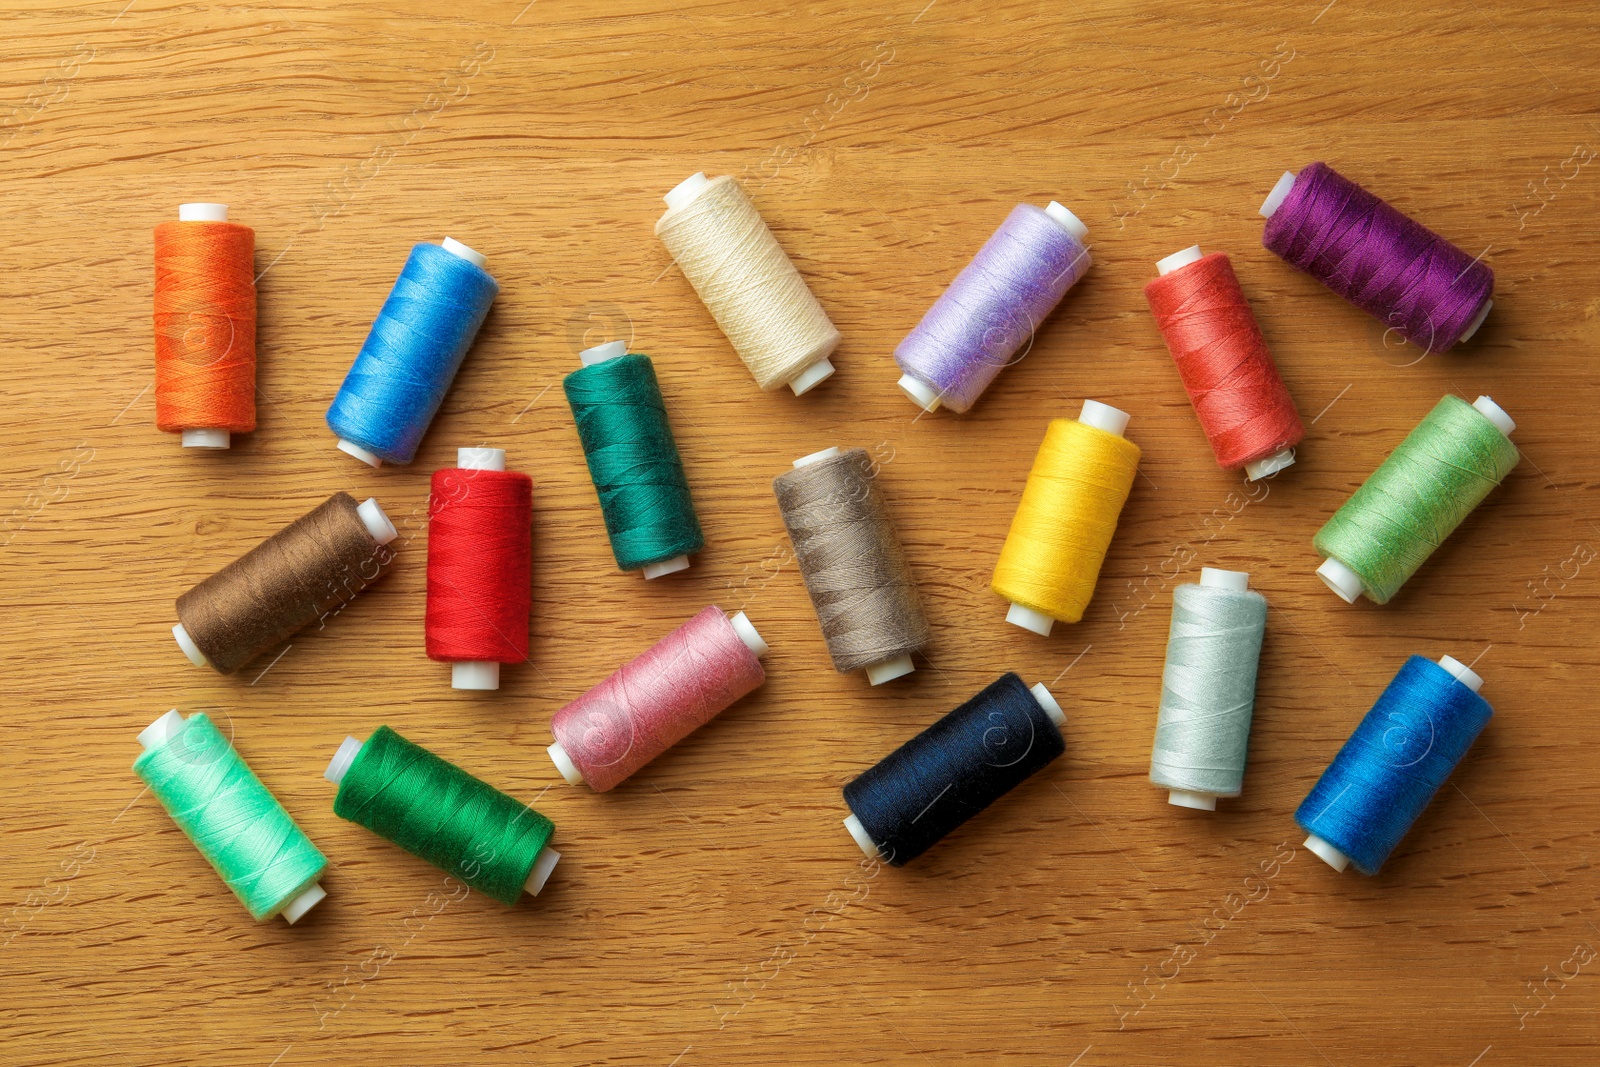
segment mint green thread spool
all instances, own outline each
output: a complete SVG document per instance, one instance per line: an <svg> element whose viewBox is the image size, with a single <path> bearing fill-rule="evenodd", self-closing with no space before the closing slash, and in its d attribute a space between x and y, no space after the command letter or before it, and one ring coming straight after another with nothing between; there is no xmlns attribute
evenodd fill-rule
<svg viewBox="0 0 1600 1067"><path fill-rule="evenodd" d="M137 736L144 750L132 767L172 818L258 922L279 914L292 925L327 895L318 881L328 862L203 712L185 718L174 709L164 714Z"/></svg>
<svg viewBox="0 0 1600 1067"><path fill-rule="evenodd" d="M363 826L504 904L515 905L523 892L537 896L561 855L548 845L555 828L548 818L385 726L378 727L365 743L349 736L340 744L323 776L340 787L334 802L334 814Z"/></svg>
<svg viewBox="0 0 1600 1067"><path fill-rule="evenodd" d="M1325 558L1317 573L1327 586L1350 604L1363 594L1378 604L1386 604L1456 527L1516 467L1521 455L1509 438L1516 423L1486 395L1471 404L1448 394L1315 535L1312 545Z"/></svg>

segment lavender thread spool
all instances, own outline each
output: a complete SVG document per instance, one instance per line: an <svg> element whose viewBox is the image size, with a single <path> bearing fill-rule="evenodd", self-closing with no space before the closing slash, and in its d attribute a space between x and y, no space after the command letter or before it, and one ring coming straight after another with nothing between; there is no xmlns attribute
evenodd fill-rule
<svg viewBox="0 0 1600 1067"><path fill-rule="evenodd" d="M1071 211L1053 200L1044 210L1027 203L1018 205L896 349L894 358L904 373L897 384L923 411L932 412L943 406L959 413L967 412L1002 369L1026 351L1036 329L1093 263L1084 241L1089 230Z"/></svg>

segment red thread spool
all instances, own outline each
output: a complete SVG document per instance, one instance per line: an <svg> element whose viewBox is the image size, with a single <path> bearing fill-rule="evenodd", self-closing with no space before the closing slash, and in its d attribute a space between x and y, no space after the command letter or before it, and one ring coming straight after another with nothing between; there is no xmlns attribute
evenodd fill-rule
<svg viewBox="0 0 1600 1067"><path fill-rule="evenodd" d="M229 448L232 433L254 431L256 293L254 285L254 234L252 228L227 222L227 204L180 204L178 221L163 223L155 228L155 277L154 322L156 350L155 396L158 428L168 432L181 432L184 447Z"/></svg>
<svg viewBox="0 0 1600 1067"><path fill-rule="evenodd" d="M1221 468L1244 469L1251 482L1293 464L1293 447L1306 436L1292 399L1281 378L1226 254L1203 255L1197 245L1158 262L1161 277L1147 284L1144 291L1204 431Z"/></svg>
<svg viewBox="0 0 1600 1067"><path fill-rule="evenodd" d="M556 714L550 726L556 742L546 750L569 785L587 782L595 792L608 791L764 682L765 675L759 659L768 647L742 611L729 617L712 604Z"/></svg>
<svg viewBox="0 0 1600 1067"><path fill-rule="evenodd" d="M426 653L433 660L452 663L452 688L490 690L499 688L499 664L524 661L528 656L531 597L531 479L525 474L504 471L504 450L485 448L458 449L458 468L436 470L431 484L426 613Z"/></svg>

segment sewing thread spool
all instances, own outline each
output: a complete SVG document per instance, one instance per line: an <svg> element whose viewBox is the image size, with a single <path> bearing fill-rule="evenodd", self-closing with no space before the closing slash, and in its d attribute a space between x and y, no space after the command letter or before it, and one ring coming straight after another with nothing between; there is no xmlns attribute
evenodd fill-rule
<svg viewBox="0 0 1600 1067"><path fill-rule="evenodd" d="M1156 732L1152 748L1150 780L1169 791L1170 804L1201 810L1215 810L1217 798L1240 796L1247 756L1259 660L1267 614L1266 598L1248 589L1248 573L1202 567L1200 583L1176 586Z"/></svg>
<svg viewBox="0 0 1600 1067"><path fill-rule="evenodd" d="M1261 206L1260 214L1267 218L1262 244L1294 267L1306 273L1427 352L1442 352L1474 335L1492 308L1493 271L1480 261L1319 161L1298 173L1285 172Z"/></svg>
<svg viewBox="0 0 1600 1067"><path fill-rule="evenodd" d="M1085 400L1078 420L1056 419L1050 423L1029 475L992 578L991 589L1010 603L1006 621L1042 636L1049 636L1055 621L1076 623L1089 603L1121 510L1133 485L1141 450L1123 437L1129 414L1094 400Z"/></svg>
<svg viewBox="0 0 1600 1067"><path fill-rule="evenodd" d="M903 373L897 384L911 401L928 413L946 407L959 413L967 411L1000 373L1030 344L1038 327L1093 263L1085 243L1089 229L1062 204L1052 200L1044 210L1027 203L1017 206L895 350L894 357Z"/></svg>
<svg viewBox="0 0 1600 1067"><path fill-rule="evenodd" d="M689 555L704 548L704 538L650 357L628 353L626 343L616 340L580 352L583 367L562 380L597 494L616 563L622 571L640 570L648 580L690 567Z"/></svg>
<svg viewBox="0 0 1600 1067"><path fill-rule="evenodd" d="M1295 820L1309 835L1304 846L1339 872L1352 862L1361 873L1374 876L1462 759L1493 714L1491 706L1478 694L1483 678L1450 656L1442 656L1437 663L1412 655L1342 747L1296 812Z"/></svg>
<svg viewBox="0 0 1600 1067"><path fill-rule="evenodd" d="M180 622L171 630L178 645L192 663L229 673L282 642L307 625L336 611L383 573L393 556L385 547L398 533L373 497L358 505L347 493L339 492L178 598L175 606Z"/></svg>
<svg viewBox="0 0 1600 1067"><path fill-rule="evenodd" d="M256 296L254 281L254 231L249 227L227 221L228 205L209 203L180 204L178 220L163 223L155 228L155 283L154 316L156 373L155 392L157 426L164 431L181 433L183 447L222 449L230 447L232 433L255 430Z"/></svg>
<svg viewBox="0 0 1600 1067"><path fill-rule="evenodd" d="M742 611L730 617L713 604L555 714L551 726L555 741L546 751L565 780L573 786L586 782L596 792L607 792L763 683L765 676L760 660L769 647Z"/></svg>
<svg viewBox="0 0 1600 1067"><path fill-rule="evenodd" d="M1306 433L1226 254L1203 255L1198 244L1158 261L1158 279L1147 284L1144 292L1219 466L1225 469L1243 469L1251 482L1293 465L1295 447Z"/></svg>
<svg viewBox="0 0 1600 1067"><path fill-rule="evenodd" d="M451 664L453 689L498 690L501 663L518 663L528 659L531 600L531 479L525 474L505 471L505 450L492 448L460 448L457 468L435 471L430 492L425 642L428 658Z"/></svg>
<svg viewBox="0 0 1600 1067"><path fill-rule="evenodd" d="M137 735L143 750L132 767L164 808L257 922L279 915L292 925L327 895L319 882L327 861L204 712L185 717L173 708Z"/></svg>
<svg viewBox="0 0 1600 1067"><path fill-rule="evenodd" d="M332 758L323 776L338 786L334 807L335 815L363 826L504 904L515 905L523 892L537 896L561 856L548 844L555 828L548 818L385 726L378 727L365 743L347 736Z"/></svg>
<svg viewBox="0 0 1600 1067"><path fill-rule="evenodd" d="M913 576L876 483L872 463L865 450L829 448L795 460L792 470L774 480L773 489L808 593L813 604L835 669L842 674L863 668L872 686L909 674L916 668L910 655L928 643L931 634L920 604Z"/></svg>
<svg viewBox="0 0 1600 1067"><path fill-rule="evenodd" d="M500 289L497 282L484 268L486 257L448 236L440 246L420 242L413 249L326 415L328 427L338 436L337 448L375 468L385 462L410 463Z"/></svg>
<svg viewBox="0 0 1600 1067"><path fill-rule="evenodd" d="M729 175L708 179L699 171L665 194L668 209L654 229L763 391L786 384L799 396L830 376L835 369L828 358L841 340L838 332L738 182Z"/></svg>
<svg viewBox="0 0 1600 1067"><path fill-rule="evenodd" d="M1316 534L1312 545L1324 559L1316 574L1348 604L1362 594L1379 604L1386 604L1444 540L1518 464L1521 455L1509 438L1516 425L1502 408L1485 395L1470 404L1448 394Z"/></svg>
<svg viewBox="0 0 1600 1067"><path fill-rule="evenodd" d="M1064 752L1061 730L1066 715L1043 682L1028 688L1015 673L1007 673L891 753L843 788L844 798L851 812L843 824L865 854L898 867L912 860Z"/></svg>

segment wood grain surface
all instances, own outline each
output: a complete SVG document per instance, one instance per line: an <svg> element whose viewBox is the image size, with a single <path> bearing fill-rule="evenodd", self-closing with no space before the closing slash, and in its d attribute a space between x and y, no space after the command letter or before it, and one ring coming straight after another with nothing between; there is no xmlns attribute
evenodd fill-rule
<svg viewBox="0 0 1600 1067"><path fill-rule="evenodd" d="M1600 1031L1600 809L1594 771L1600 512L1596 506L1600 29L1585 2L1005 2L821 0L792 9L724 0L217 4L7 3L0 121L0 516L3 683L0 1062L24 1064L806 1064L945 1062L1106 1065L1592 1064ZM1259 201L1284 169L1322 158L1493 265L1499 284L1488 325L1457 352L1427 358L1260 248ZM876 689L832 672L769 488L792 458L836 443L871 449L935 629L915 675ZM1004 670L1051 683L1068 713L1066 756L907 870L867 866L840 824L845 782ZM1497 717L1380 876L1336 875L1303 849L1292 811L1407 654L1474 661ZM152 425L152 229L188 200L222 200L258 234L260 428L222 455L186 452ZM1315 580L1311 534L1444 393L1491 394L1515 416L1525 461L1390 605L1344 606ZM387 723L551 815L564 858L543 896L514 908L450 892L443 874L335 815L322 768L340 739ZM493 695L456 692L422 650L427 479L462 445L498 445L535 481L534 650ZM337 489L378 497L403 531L393 573L328 623L232 678L189 666L169 637L175 596ZM1096 266L969 416L920 416L896 390L891 350L1016 202L1054 198L1090 225ZM843 334L835 378L805 398L759 392L653 234L663 193L693 171L738 174ZM336 451L322 417L412 243L450 234L485 252L503 292L414 464L372 471ZM749 613L772 643L765 686L609 796L563 785L543 753L553 712L710 601ZM1127 408L1145 461L1087 617L1045 641L1008 625L988 578L1047 418L1074 414L1086 396ZM131 773L137 731L171 706L210 712L330 859L327 902L298 926L253 923ZM1208 815L1171 807L1146 778L1173 586L1208 564L1247 570L1272 603L1245 794ZM1193 243L1229 252L1310 431L1295 467L1255 489L1215 466L1140 292L1159 258ZM651 583L614 571L560 381L581 348L614 337L655 356L709 541L690 572Z"/></svg>

